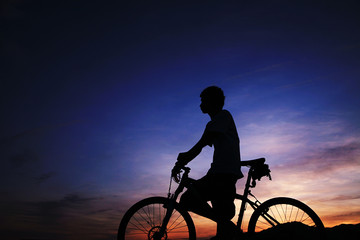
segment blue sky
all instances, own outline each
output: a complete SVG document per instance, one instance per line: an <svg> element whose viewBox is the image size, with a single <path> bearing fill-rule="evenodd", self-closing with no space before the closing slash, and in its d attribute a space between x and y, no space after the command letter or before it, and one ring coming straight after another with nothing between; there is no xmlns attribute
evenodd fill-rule
<svg viewBox="0 0 360 240"><path fill-rule="evenodd" d="M273 181L262 181L255 191L262 200L281 195L298 198L312 206L328 226L344 223L355 223L359 216L360 151L359 44L360 43L358 5L355 1L333 2L273 1L236 2L202 1L136 1L131 3L80 1L75 3L58 1L5 1L2 5L2 18L5 24L2 47L0 144L1 170L0 207L4 213L0 219L8 221L1 231L4 236L12 235L16 238L34 238L73 239L90 235L95 239L112 239L124 211L136 201L150 195L166 195L170 171L179 152L188 150L199 138L209 118L201 113L199 93L207 86L216 85L224 90L226 97L225 107L233 114L241 141L241 159L266 157L273 174ZM198 158L191 163L193 177L198 178L205 174L211 162L212 148L206 148Z"/></svg>

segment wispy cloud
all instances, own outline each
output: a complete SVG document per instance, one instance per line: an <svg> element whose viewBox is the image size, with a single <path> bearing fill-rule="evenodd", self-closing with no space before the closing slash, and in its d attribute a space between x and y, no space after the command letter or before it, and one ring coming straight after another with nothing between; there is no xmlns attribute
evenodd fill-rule
<svg viewBox="0 0 360 240"><path fill-rule="evenodd" d="M106 196L96 197L86 196L82 194L73 193L65 195L62 199L56 200L40 201L34 202L20 201L12 202L11 208L6 208L8 202L0 202L0 209L2 209L2 214L0 217L1 222L5 223L2 227L7 230L0 234L1 237L14 239L27 238L75 239L88 238L103 239L112 239L114 236L122 215L117 209L118 204L122 205L123 200L115 196ZM19 224L18 218L21 219L21 224ZM16 228L16 233L11 230Z"/></svg>
<svg viewBox="0 0 360 240"><path fill-rule="evenodd" d="M24 149L22 152L18 153L15 154L9 157L9 161L12 162L10 163L16 167L23 167L24 165L33 163L38 161L39 159L38 155L33 151L29 149Z"/></svg>
<svg viewBox="0 0 360 240"><path fill-rule="evenodd" d="M360 136L355 132L351 132L347 131L347 123L343 120L334 116L323 116L318 119L309 116L311 113L278 108L280 109L263 110L251 112L244 112L234 116L239 125L238 129L241 140L242 154L248 155L265 154L271 158L273 157L279 159L276 161L281 161L280 158L287 161L298 160L311 157L310 154L314 155L313 158L321 156L322 158L332 156L334 159L334 154L340 155L345 154L355 154L359 145L356 140Z"/></svg>
<svg viewBox="0 0 360 240"><path fill-rule="evenodd" d="M329 227L332 226L338 225L339 221L340 222L343 224L357 224L359 223L358 219L360 219L360 211L346 211L339 214L334 214L328 215L323 217L322 220L327 222Z"/></svg>
<svg viewBox="0 0 360 240"><path fill-rule="evenodd" d="M34 128L23 131L11 136L6 136L1 138L0 141L0 146L3 145L8 144L12 144L13 142L26 136L29 136L37 134L56 129L84 122L83 120L76 120L72 121L62 123L46 125L39 127Z"/></svg>
<svg viewBox="0 0 360 240"><path fill-rule="evenodd" d="M35 177L33 178L38 182L36 183L41 183L46 181L51 178L55 175L56 175L56 172L52 171L52 172L45 173L40 175L41 176Z"/></svg>
<svg viewBox="0 0 360 240"><path fill-rule="evenodd" d="M271 71L275 69L277 69L282 68L291 63L292 62L280 62L282 63L277 63L262 67L255 69L251 71L247 71L247 72L232 76L227 80L241 79L245 77L250 76L255 74L260 73Z"/></svg>
<svg viewBox="0 0 360 240"><path fill-rule="evenodd" d="M340 195L335 197L329 200L341 200L341 201L345 200L349 200L360 199L360 194L356 194L358 195Z"/></svg>
<svg viewBox="0 0 360 240"><path fill-rule="evenodd" d="M319 172L324 172L331 171L335 169L342 169L352 167L360 167L360 142L350 142L350 143L343 145L336 146L332 147L319 149L319 150L310 154L307 158L300 162L298 164L308 168L315 169Z"/></svg>

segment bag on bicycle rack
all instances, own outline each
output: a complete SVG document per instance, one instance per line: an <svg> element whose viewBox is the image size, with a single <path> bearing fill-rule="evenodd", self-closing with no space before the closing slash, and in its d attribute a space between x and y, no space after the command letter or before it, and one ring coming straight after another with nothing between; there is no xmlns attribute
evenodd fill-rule
<svg viewBox="0 0 360 240"><path fill-rule="evenodd" d="M260 181L262 177L267 176L271 180L270 170L268 164L258 164L260 165L255 165L253 168L252 176L253 180L258 180Z"/></svg>

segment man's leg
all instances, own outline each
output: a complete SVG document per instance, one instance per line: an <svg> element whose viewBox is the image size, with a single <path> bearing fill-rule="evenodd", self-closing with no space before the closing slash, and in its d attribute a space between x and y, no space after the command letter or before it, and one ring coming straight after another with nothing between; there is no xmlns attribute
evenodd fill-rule
<svg viewBox="0 0 360 240"><path fill-rule="evenodd" d="M216 216L217 226L217 235L219 240L226 239L231 239L236 233L237 229L235 225L231 220L235 214L235 206L234 202L236 191L236 178L231 176L223 175L218 176L214 176L214 190L215 194L213 195L213 199L211 200L214 212Z"/></svg>
<svg viewBox="0 0 360 240"><path fill-rule="evenodd" d="M190 189L189 189L184 193L182 195L180 201L180 203L186 210L191 211L201 216L211 219L215 221L215 217L213 209L207 203L210 199L209 191L210 193L212 186L212 180L211 182L208 176L204 176L204 177L200 179L195 181L192 185Z"/></svg>

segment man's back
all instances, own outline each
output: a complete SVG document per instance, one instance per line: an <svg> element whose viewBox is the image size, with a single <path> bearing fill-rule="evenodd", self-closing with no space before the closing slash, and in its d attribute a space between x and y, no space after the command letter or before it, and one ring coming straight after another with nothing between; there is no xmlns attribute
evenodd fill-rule
<svg viewBox="0 0 360 240"><path fill-rule="evenodd" d="M236 127L233 119L230 113L226 110L222 110L212 118L212 119L207 125L205 131L215 132L215 136L211 144L214 146L214 152L213 161L210 168L209 173L212 174L231 174L236 175L239 179L243 176L241 172L240 158L239 139Z"/></svg>

